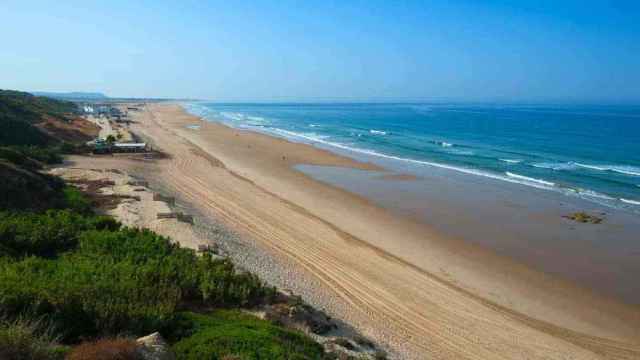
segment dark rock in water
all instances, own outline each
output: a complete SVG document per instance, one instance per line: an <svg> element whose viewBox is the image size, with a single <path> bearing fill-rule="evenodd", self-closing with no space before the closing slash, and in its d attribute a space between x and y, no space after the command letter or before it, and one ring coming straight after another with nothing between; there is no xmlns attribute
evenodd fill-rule
<svg viewBox="0 0 640 360"><path fill-rule="evenodd" d="M599 224L604 220L603 218L583 212L577 212L570 215L563 216L564 218L572 220L578 222L582 223Z"/></svg>

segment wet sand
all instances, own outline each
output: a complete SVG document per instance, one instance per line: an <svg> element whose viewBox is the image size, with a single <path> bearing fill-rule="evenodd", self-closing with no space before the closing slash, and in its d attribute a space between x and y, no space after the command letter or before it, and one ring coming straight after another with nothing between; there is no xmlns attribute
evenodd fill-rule
<svg viewBox="0 0 640 360"><path fill-rule="evenodd" d="M434 228L383 209L362 197L315 180L294 169L295 165L308 164L380 171L378 166L360 162L309 146L206 122L187 114L178 105L152 104L134 118L133 131L171 157L153 164L135 163L136 167L147 167L157 181L180 196L204 216L219 219L285 266L274 265L273 271L286 272L300 284L303 295L314 305L351 324L390 349L397 357L414 359L640 359L640 309L623 304L525 266L473 244L444 236ZM122 160L118 166L134 166ZM261 270L268 279L269 267Z"/></svg>
<svg viewBox="0 0 640 360"><path fill-rule="evenodd" d="M474 243L543 271L572 281L630 304L640 305L640 283L636 280L640 270L640 252L640 219L636 214L603 206L575 197L497 180L460 174L449 170L429 167L423 169L419 176L408 177L402 173L370 171L321 166L300 165L295 167L316 179L363 196L405 217L409 217L429 225L441 234ZM603 221L598 224L576 222L566 217L581 212L596 216Z"/></svg>

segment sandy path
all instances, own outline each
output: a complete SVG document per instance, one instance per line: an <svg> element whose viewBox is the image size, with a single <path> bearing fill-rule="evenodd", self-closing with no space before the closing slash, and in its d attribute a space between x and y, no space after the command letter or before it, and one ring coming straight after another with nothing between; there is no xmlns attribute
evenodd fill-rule
<svg viewBox="0 0 640 360"><path fill-rule="evenodd" d="M201 123L172 105L151 105L137 117L132 129L171 155L171 159L159 161L153 171L159 179L205 215L217 218L242 234L250 237L261 247L295 265L294 271L311 277L323 287L311 290L326 295L312 301L389 347L404 358L464 359L640 359L640 314L637 308L616 303L528 269L475 247L439 237L427 228L393 216L361 199L316 182L290 169L292 164L307 163L372 168L311 147L235 130L218 125ZM195 122L203 127L197 132L184 127Z"/></svg>

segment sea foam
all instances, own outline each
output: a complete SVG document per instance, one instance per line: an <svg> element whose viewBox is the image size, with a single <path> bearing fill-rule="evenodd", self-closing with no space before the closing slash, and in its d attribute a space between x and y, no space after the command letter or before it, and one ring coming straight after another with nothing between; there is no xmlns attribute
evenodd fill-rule
<svg viewBox="0 0 640 360"><path fill-rule="evenodd" d="M273 133L289 138L293 138L304 139L311 142L319 143L355 153L367 155L414 164L435 167L455 171L461 173L489 178L527 186L549 190L555 185L550 182L524 177L520 177L516 174L509 175L505 176L484 171L470 168L459 167L435 162L425 161L385 154L373 150L354 147L320 138L309 134L304 134L286 130L273 128Z"/></svg>
<svg viewBox="0 0 640 360"><path fill-rule="evenodd" d="M505 162L511 164L517 164L522 162L524 160L518 159L499 159L500 161Z"/></svg>
<svg viewBox="0 0 640 360"><path fill-rule="evenodd" d="M566 170L572 170L576 169L576 164L572 162L562 162L558 163L550 162L545 162L541 163L534 163L530 165L537 168L549 169L557 171Z"/></svg>
<svg viewBox="0 0 640 360"><path fill-rule="evenodd" d="M386 131L378 130L370 129L372 130L369 130L370 133L376 135L387 135L387 132Z"/></svg>
<svg viewBox="0 0 640 360"><path fill-rule="evenodd" d="M444 147L450 147L454 146L454 144L443 141L429 141L433 144Z"/></svg>
<svg viewBox="0 0 640 360"><path fill-rule="evenodd" d="M621 165L594 165L578 163L574 163L576 166L593 170L600 171L610 171L632 176L640 176L640 168L635 167L631 166Z"/></svg>
<svg viewBox="0 0 640 360"><path fill-rule="evenodd" d="M375 127L386 125L367 125L354 123L353 128L346 119L345 128L331 127L331 134L325 134L329 129L318 120L310 118L300 124L319 133L295 130L298 125L275 115L269 120L270 124L262 126L266 120L255 113L253 109L246 111L238 107L227 107L217 108L196 104L184 105L190 112L213 121L219 120L235 127L247 128L299 141L308 142L331 147L354 153L418 165L446 169L460 173L483 177L515 184L563 193L570 196L575 196L605 205L610 205L615 207L627 205L638 205L639 200L632 200L635 196L626 194L608 195L593 190L580 188L570 180L562 180L567 176L587 176L585 184L594 181L606 181L588 174L581 174L577 171L609 172L634 177L640 177L640 167L620 164L610 165L577 161L560 161L520 150L513 152L511 148L501 149L487 149L503 152L504 158L494 157L490 159L509 165L522 164L536 168L554 171L553 179L558 178L559 185L546 179L545 171L524 168L520 171L507 172L499 171L492 168L483 169L483 160L447 158L447 164L438 160L423 159L420 154L402 155L404 150L402 137L399 132L394 142L400 150L390 153L377 148L376 137L392 134L395 128ZM455 144L441 139L431 140L409 132L409 140L426 141L440 148L439 153L476 156L472 151L465 151L466 146ZM631 186L636 189L640 187L636 182L629 184L628 180L618 179L624 186ZM422 145L415 149L409 149L414 153L424 151L427 157L429 150ZM563 154L557 158L562 158L569 154ZM385 143L385 147L395 145ZM592 188L599 190L605 186Z"/></svg>
<svg viewBox="0 0 640 360"><path fill-rule="evenodd" d="M509 172L505 172L506 175L512 178L518 179L524 181L544 185L551 187L555 186L555 183L540 179L533 178L513 173Z"/></svg>

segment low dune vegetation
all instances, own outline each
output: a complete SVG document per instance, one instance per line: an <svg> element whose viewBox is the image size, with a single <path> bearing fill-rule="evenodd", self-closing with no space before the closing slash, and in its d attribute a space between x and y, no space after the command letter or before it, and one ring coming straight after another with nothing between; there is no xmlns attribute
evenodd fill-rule
<svg viewBox="0 0 640 360"><path fill-rule="evenodd" d="M264 284L253 274L238 271L228 259L214 259L208 254L200 255L150 231L123 227L112 218L93 214L82 194L72 188L60 187L48 210L32 211L5 207L0 212L0 315L0 359L44 359L81 358L79 354L97 351L90 346L97 343L103 348L115 343L106 339L134 338L158 331L171 342L179 359L218 359L231 354L239 359L281 358L286 359L322 359L323 348L301 332L289 330L232 309L249 308L270 302L275 295L275 289Z"/></svg>
<svg viewBox="0 0 640 360"><path fill-rule="evenodd" d="M0 354L24 351L24 359L60 359L65 349L71 350L83 343L120 337L136 337L158 331L173 342L180 359L220 358L225 355L234 355L241 359L283 358L308 359L322 358L323 348L300 332L288 330L233 310L217 310L210 314L205 310L247 308L272 301L276 289L266 286L255 275L236 271L229 259L214 260L209 254L201 256L147 230L125 228L111 218L92 214L82 207L80 211L71 206L78 203L78 194L68 190L64 195L71 207L35 212L8 210L0 211L0 309L5 320L0 331ZM20 319L31 319L33 325L24 326ZM184 311L188 309L205 312L201 314ZM40 345L22 346L29 342Z"/></svg>
<svg viewBox="0 0 640 360"><path fill-rule="evenodd" d="M237 310L217 310L209 315L202 315L191 313L184 313L183 318L191 325L183 329L182 337L172 346L177 357L181 359L197 360L204 359L223 359L227 356L234 359L318 359L323 358L323 347L301 333L285 329L269 322L241 312Z"/></svg>

